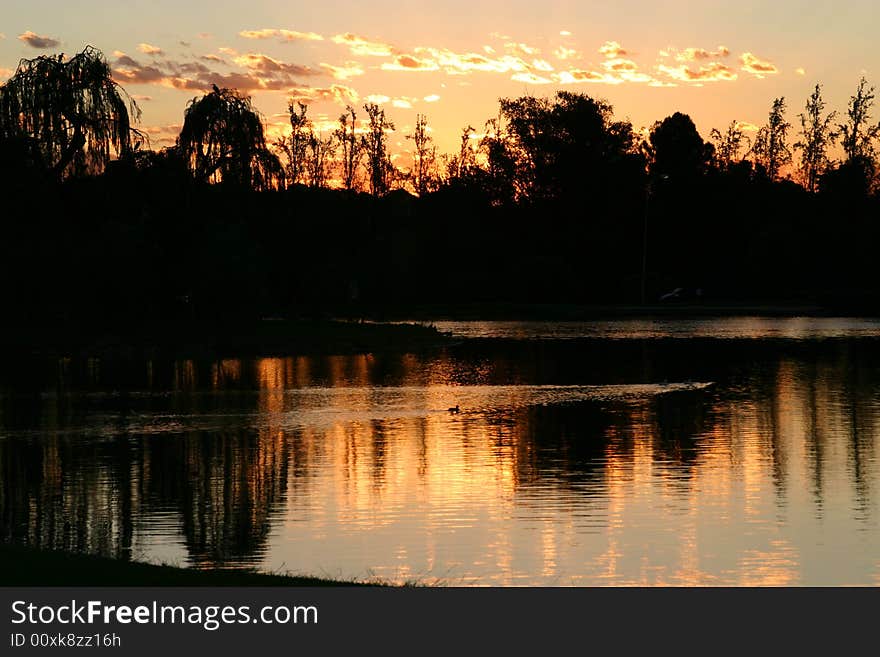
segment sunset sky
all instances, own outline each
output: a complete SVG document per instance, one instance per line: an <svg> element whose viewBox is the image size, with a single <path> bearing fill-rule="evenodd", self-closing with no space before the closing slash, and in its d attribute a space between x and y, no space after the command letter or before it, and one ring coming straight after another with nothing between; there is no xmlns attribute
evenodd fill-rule
<svg viewBox="0 0 880 657"><path fill-rule="evenodd" d="M170 145L179 130L186 102L216 84L248 92L274 132L284 129L288 98L306 101L317 127L329 133L345 106L374 101L384 105L398 129L392 141L404 147L417 113L425 113L441 152L455 150L461 128L469 124L480 131L485 121L497 113L497 98L529 94L547 97L562 88L609 100L618 118L629 118L638 129L679 110L691 114L703 136L735 119L748 124L762 124L774 97L786 96L792 125L816 81L822 83L828 107L843 111L862 74L872 82L880 81L880 53L876 46L879 10L873 0L806 3L789 0L736 2L668 0L664 2L547 0L530 4L519 0L354 3L330 0L295 4L278 0L217 0L213 2L170 0L83 0L75 3L50 0L4 3L0 23L0 81L11 75L19 59L60 52L73 55L89 43L102 50L112 63L116 78L143 109L142 127L150 133L154 148Z"/></svg>

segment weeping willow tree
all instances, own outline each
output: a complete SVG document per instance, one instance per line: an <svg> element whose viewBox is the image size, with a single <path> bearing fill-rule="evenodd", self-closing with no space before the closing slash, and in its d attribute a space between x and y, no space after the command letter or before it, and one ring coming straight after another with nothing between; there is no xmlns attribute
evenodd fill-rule
<svg viewBox="0 0 880 657"><path fill-rule="evenodd" d="M258 190L275 189L283 187L284 173L280 160L267 148L261 117L253 107L250 99L233 90L214 87L213 91L190 102L186 110L184 124L177 142L178 149L193 176L197 179L205 182L230 184Z"/></svg>
<svg viewBox="0 0 880 657"><path fill-rule="evenodd" d="M14 75L0 87L0 143L26 153L32 163L60 178L78 175L101 173L113 157L126 158L145 140L143 134L132 127L132 119L139 120L140 111L136 104L112 78L110 67L100 51L90 46L67 61L63 55L45 56L21 61Z"/></svg>

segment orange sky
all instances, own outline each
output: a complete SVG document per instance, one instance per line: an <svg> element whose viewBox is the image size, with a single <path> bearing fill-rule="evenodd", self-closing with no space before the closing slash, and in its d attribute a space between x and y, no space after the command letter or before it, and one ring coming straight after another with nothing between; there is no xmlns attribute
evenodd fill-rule
<svg viewBox="0 0 880 657"><path fill-rule="evenodd" d="M57 52L74 53L89 43L103 50L112 63L117 80L135 97L143 110L143 124L156 148L171 144L179 129L186 102L214 84L238 88L251 94L273 132L284 130L288 99L307 101L318 128L329 132L347 103L360 107L369 100L384 105L397 128L392 141L400 149L411 148L404 136L411 131L417 113L426 113L440 152L456 150L461 127L471 124L479 133L485 121L496 114L498 98L529 94L547 96L562 88L608 99L619 118L629 118L638 129L679 110L690 114L705 138L713 127L723 128L733 119L755 126L763 122L774 96L787 96L790 122L794 125L813 84L822 81L829 107L843 111L860 78L878 67L872 26L878 10L866 0L855 0L807 10L797 1L692 4L679 0L649 5L628 0L609 3L550 0L537 6L520 2L449 2L440 7L423 3L378 2L365 5L330 0L306 9L275 0L192 2L132 2L124 5L106 0L88 0L63 9L53 0L35 0L24 7L4 8L0 42L0 80L11 74L19 58Z"/></svg>

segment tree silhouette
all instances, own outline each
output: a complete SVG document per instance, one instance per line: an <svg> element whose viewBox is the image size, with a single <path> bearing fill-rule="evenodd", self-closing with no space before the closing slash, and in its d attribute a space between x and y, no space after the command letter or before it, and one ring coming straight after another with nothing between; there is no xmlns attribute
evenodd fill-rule
<svg viewBox="0 0 880 657"><path fill-rule="evenodd" d="M193 99L187 107L183 127L177 141L177 147L194 179L204 182L221 183L259 190L274 189L283 185L283 169L277 157L267 149L261 117L253 107L250 98L242 96L235 90L215 88L201 98Z"/></svg>
<svg viewBox="0 0 880 657"><path fill-rule="evenodd" d="M786 104L783 96L774 100L766 125L759 129L752 147L752 153L757 164L763 167L767 175L771 180L775 180L779 175L781 168L791 161L791 153L787 144L787 135L791 126L785 119Z"/></svg>
<svg viewBox="0 0 880 657"><path fill-rule="evenodd" d="M433 144L433 138L428 134L426 115L418 114L413 134L407 135L407 139L412 139L415 147L413 154L413 168L411 174L414 189L418 195L422 196L435 187L437 178L435 169L436 157L436 148Z"/></svg>
<svg viewBox="0 0 880 657"><path fill-rule="evenodd" d="M309 186L315 188L326 187L329 176L330 163L335 154L337 143L332 135L325 138L310 131L305 156L305 168Z"/></svg>
<svg viewBox="0 0 880 657"><path fill-rule="evenodd" d="M855 95L851 96L847 111L847 122L839 125L842 146L847 160L850 161L858 159L873 160L875 153L875 141L880 134L880 125L871 125L871 111L875 101L874 87L868 87L865 78L861 78Z"/></svg>
<svg viewBox="0 0 880 657"><path fill-rule="evenodd" d="M302 103L289 102L288 109L291 127L291 134L280 138L274 144L282 153L286 161L285 170L288 184L295 185L300 183L306 173L307 166L306 159L311 135L310 121L307 117L307 106Z"/></svg>
<svg viewBox="0 0 880 657"><path fill-rule="evenodd" d="M394 124L386 119L384 110L374 103L366 103L364 108L369 118L369 127L367 132L363 137L363 146L366 157L366 164L371 195L382 196L390 189L393 170L388 151L387 142L387 131L395 129Z"/></svg>
<svg viewBox="0 0 880 657"><path fill-rule="evenodd" d="M820 177L824 174L829 165L827 150L837 138L837 134L832 128L836 115L833 111L823 116L825 105L821 95L821 86L817 83L813 92L807 101L804 112L799 115L801 126L801 140L794 144L794 149L800 151L800 162L799 167L802 183L807 190L811 192L817 191Z"/></svg>
<svg viewBox="0 0 880 657"><path fill-rule="evenodd" d="M651 156L650 170L654 178L668 177L677 181L689 180L704 173L711 159L712 147L701 138L691 118L685 114L677 112L672 115L654 124L649 136Z"/></svg>
<svg viewBox="0 0 880 657"><path fill-rule="evenodd" d="M58 178L103 172L112 157L127 158L145 139L144 135L132 127L132 120L138 121L141 113L136 104L112 78L111 70L101 51L90 46L67 61L63 55L45 56L21 61L15 73L0 89L0 140L10 143L16 141L38 166Z"/></svg>
<svg viewBox="0 0 880 657"><path fill-rule="evenodd" d="M732 120L724 134L714 127L709 135L714 143L714 158L717 167L723 170L727 170L733 165L741 162L740 152L749 150L751 146L749 138L744 133L738 121Z"/></svg>
<svg viewBox="0 0 880 657"><path fill-rule="evenodd" d="M341 150L341 181L344 189L350 191L356 188L357 182L357 171L363 156L363 142L358 139L356 126L357 116L355 110L352 106L347 106L346 113L339 116L339 128L333 133Z"/></svg>

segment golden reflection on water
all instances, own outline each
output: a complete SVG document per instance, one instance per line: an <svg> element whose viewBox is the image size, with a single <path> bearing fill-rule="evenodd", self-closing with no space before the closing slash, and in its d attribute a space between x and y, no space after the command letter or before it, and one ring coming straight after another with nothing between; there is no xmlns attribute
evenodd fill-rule
<svg viewBox="0 0 880 657"><path fill-rule="evenodd" d="M558 387L494 384L492 365L458 361L445 354L432 358L405 356L392 362L372 356L229 359L203 365L190 360L174 363L166 379L172 397L71 414L71 401L62 395L43 398L32 427L5 426L0 443L2 537L38 545L152 559L181 553L189 564L204 568L258 566L334 576L461 584L770 585L878 583L877 420L876 381L853 376L854 363L832 359L810 362L783 357L764 375L695 389ZM483 385L457 385L482 367ZM101 363L89 362L88 377L101 377ZM160 375L152 362L147 370L150 388ZM460 415L445 411L462 402Z"/></svg>

